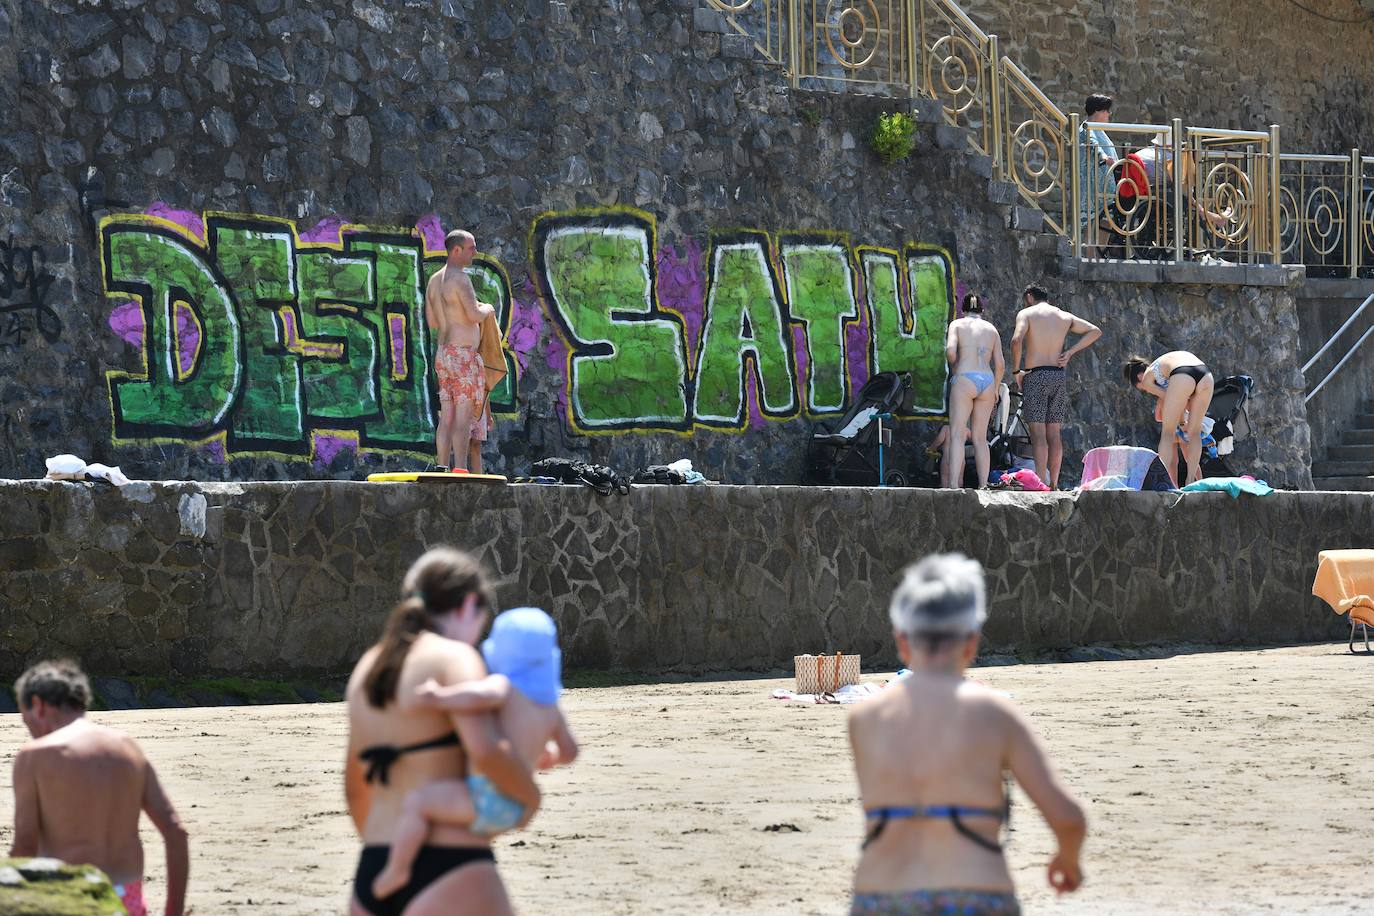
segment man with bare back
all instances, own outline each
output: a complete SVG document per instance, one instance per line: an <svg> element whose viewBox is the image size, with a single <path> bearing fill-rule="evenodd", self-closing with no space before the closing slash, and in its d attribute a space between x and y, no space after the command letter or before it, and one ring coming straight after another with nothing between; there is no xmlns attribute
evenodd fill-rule
<svg viewBox="0 0 1374 916"><path fill-rule="evenodd" d="M441 410L436 437L437 466L469 469L471 443L485 441L488 428L486 373L479 349L481 322L495 311L491 305L478 302L473 286L466 272L476 253L475 238L465 230L453 230L446 237L447 262L429 279L425 299L426 322L437 332L437 353L435 361Z"/></svg>
<svg viewBox="0 0 1374 916"><path fill-rule="evenodd" d="M1067 419L1069 398L1066 383L1066 368L1072 357L1094 343L1101 335L1101 330L1091 323L1048 303L1048 291L1033 283L1023 293L1024 308L1017 315L1011 346L1011 362L1013 375L1023 394L1021 414L1030 434L1037 475L1050 488L1057 489L1062 457L1061 426ZM1069 334L1080 335L1074 346L1064 349Z"/></svg>
<svg viewBox="0 0 1374 916"><path fill-rule="evenodd" d="M189 869L188 837L152 766L133 738L84 718L92 696L87 678L73 662L60 661L35 664L20 677L14 688L23 721L34 739L20 748L14 763L15 822L10 856L18 857L48 856L73 864L92 864L106 873L130 916L148 916L142 892L144 856L138 830L141 813L146 813L163 837L166 855L167 889L164 913L168 916L182 916Z"/></svg>

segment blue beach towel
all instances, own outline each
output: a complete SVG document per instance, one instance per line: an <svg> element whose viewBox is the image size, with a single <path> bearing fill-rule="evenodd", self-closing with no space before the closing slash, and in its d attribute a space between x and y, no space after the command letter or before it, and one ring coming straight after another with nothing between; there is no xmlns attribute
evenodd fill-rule
<svg viewBox="0 0 1374 916"><path fill-rule="evenodd" d="M1263 481L1234 477L1218 477L1204 479L1181 488L1183 492L1193 492L1216 491L1227 492L1234 498L1239 498L1242 493L1258 496L1264 496L1273 493L1274 489Z"/></svg>

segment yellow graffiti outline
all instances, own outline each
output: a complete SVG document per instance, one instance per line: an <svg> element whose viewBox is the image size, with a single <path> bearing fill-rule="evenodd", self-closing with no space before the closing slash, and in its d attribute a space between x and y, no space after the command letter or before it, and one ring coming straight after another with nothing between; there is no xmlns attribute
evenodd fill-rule
<svg viewBox="0 0 1374 916"><path fill-rule="evenodd" d="M542 278L538 278L541 282L534 283L536 295L550 324L562 340L565 348L564 389L566 400L566 422L579 435L600 437L629 434L671 435L689 439L695 432L694 420L688 415L688 429L680 430L649 426L633 426L611 429L583 427L577 420L572 405L572 361L575 349L564 333L561 324L555 318L542 289ZM527 260L532 272L538 262L535 256L535 238L539 224L547 219L567 219L630 215L645 220L649 227L649 257L655 258L658 250L657 220L654 214L624 205L609 205L561 211L549 210L540 213L531 223L527 236ZM683 351L686 347L686 317L678 310L662 305L658 296L657 267L655 263L651 296L655 308L676 315L681 323ZM691 381L691 366L687 364L684 385Z"/></svg>
<svg viewBox="0 0 1374 916"><path fill-rule="evenodd" d="M285 349L304 358L342 359L345 347L343 343L322 343L308 339L297 320L299 316L295 305L283 305L277 311L282 323L283 329L289 331L288 335L292 340L284 343ZM318 348L318 352L311 352L311 347Z"/></svg>
<svg viewBox="0 0 1374 916"><path fill-rule="evenodd" d="M197 330L197 338L195 350L192 355L189 369L183 370L181 365L180 352L180 333L176 334L178 345L178 353L173 367L177 382L183 382L195 372L199 362L205 337L204 327L192 304L184 300L176 299L171 303L171 316L174 332L178 305L183 306Z"/></svg>

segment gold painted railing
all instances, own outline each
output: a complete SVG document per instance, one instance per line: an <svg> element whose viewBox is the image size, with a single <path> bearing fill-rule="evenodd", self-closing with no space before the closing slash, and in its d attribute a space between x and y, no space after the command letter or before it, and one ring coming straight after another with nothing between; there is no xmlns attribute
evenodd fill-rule
<svg viewBox="0 0 1374 916"><path fill-rule="evenodd" d="M1022 197L1043 212L1046 226L1072 240L1076 256L1172 261L1207 258L1234 263L1303 263L1316 272L1356 276L1374 272L1374 161L1356 151L1336 156L1283 154L1277 126L1261 131L1222 130L1181 124L1087 124L1108 134L1119 154L1110 168L1100 165L1077 114L1066 116L1009 57L1000 54L998 36L985 33L953 0L706 0L736 31L749 37L764 57L782 66L795 88L858 84L870 91L936 99L946 122L967 129L972 148L991 157L995 176L1013 183Z"/></svg>

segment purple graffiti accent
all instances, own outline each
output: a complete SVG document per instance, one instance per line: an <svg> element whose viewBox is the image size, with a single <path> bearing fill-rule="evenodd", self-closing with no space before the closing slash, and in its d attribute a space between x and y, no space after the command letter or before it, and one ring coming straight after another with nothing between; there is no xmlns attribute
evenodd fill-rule
<svg viewBox="0 0 1374 916"><path fill-rule="evenodd" d="M357 451L357 440L350 437L341 437L315 431L312 435L313 443L313 466L319 469L328 468L339 454L347 450Z"/></svg>
<svg viewBox="0 0 1374 916"><path fill-rule="evenodd" d="M200 449L208 460L218 464L225 464L229 461L223 438L217 438L201 444Z"/></svg>
<svg viewBox="0 0 1374 916"><path fill-rule="evenodd" d="M304 243L339 243L342 239L342 227L348 222L339 216L331 216L322 220L309 230L300 234L300 241Z"/></svg>
<svg viewBox="0 0 1374 916"><path fill-rule="evenodd" d="M197 355L202 342L200 325L189 305L183 302L176 302L173 307L175 318L178 347L178 366L182 376L188 375L194 367Z"/></svg>
<svg viewBox="0 0 1374 916"><path fill-rule="evenodd" d="M544 321L535 286L527 277L520 289L520 298L512 297L511 314L507 335L507 345L514 352L521 374L527 370L530 357L537 347L543 329Z"/></svg>
<svg viewBox="0 0 1374 916"><path fill-rule="evenodd" d="M162 202L158 201L150 205L146 210L146 214L171 222L181 227L204 244L206 240L206 232L204 222L201 216L193 211L175 209Z"/></svg>
<svg viewBox="0 0 1374 916"><path fill-rule="evenodd" d="M397 380L403 380L409 376L409 364L407 358L406 321L404 315L388 314L388 325L392 357L392 367L393 378Z"/></svg>
<svg viewBox="0 0 1374 916"><path fill-rule="evenodd" d="M744 391L745 402L747 406L748 428L752 430L760 430L768 427L768 421L761 411L761 395L757 378L758 373L755 360L752 355L746 357L746 365Z"/></svg>
<svg viewBox="0 0 1374 916"><path fill-rule="evenodd" d="M858 310L860 318L857 322L846 325L846 336L845 343L850 385L850 403L858 392L871 376L871 368L869 364L870 346L870 313L865 299L860 297Z"/></svg>
<svg viewBox="0 0 1374 916"><path fill-rule="evenodd" d="M416 228L424 244L426 255L433 254L441 254L445 252L445 233L441 220L437 214L430 214L421 218L416 224Z"/></svg>
<svg viewBox="0 0 1374 916"><path fill-rule="evenodd" d="M130 301L122 303L114 308L110 314L108 321L110 328L129 345L142 349L145 332L144 316L141 307L137 302Z"/></svg>
<svg viewBox="0 0 1374 916"><path fill-rule="evenodd" d="M962 281L956 281L955 287L956 301L955 310L957 319L964 317L962 304L966 295L971 291Z"/></svg>
<svg viewBox="0 0 1374 916"><path fill-rule="evenodd" d="M702 247L694 240L688 237L680 250L670 245L660 245L657 264L657 297L660 305L681 315L685 326L686 358L689 366L695 364L695 356L705 318L705 279Z"/></svg>

